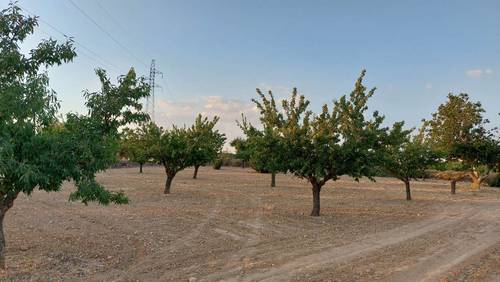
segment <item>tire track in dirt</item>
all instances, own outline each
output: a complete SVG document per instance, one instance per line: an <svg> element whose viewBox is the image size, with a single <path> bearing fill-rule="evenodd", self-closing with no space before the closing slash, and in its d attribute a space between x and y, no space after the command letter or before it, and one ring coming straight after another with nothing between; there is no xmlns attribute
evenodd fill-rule
<svg viewBox="0 0 500 282"><path fill-rule="evenodd" d="M132 232L136 229L129 228L122 225L118 225L106 223L99 219L90 215L86 214L84 210L79 209L75 209L72 211L72 215L76 216L84 222L89 224L86 228L94 228L110 237L115 237L118 229L120 234L135 234ZM58 205L46 200L42 200L37 202L43 207L47 208L47 214L50 215L50 214L59 216L62 218L67 218L68 212L64 210L67 206ZM134 247L133 255L135 259L143 254L145 250L141 240L136 237L138 236L134 236L130 239L133 243ZM127 240L119 240L125 245L129 245L129 241L128 243ZM44 231L44 228L36 228L41 231ZM79 233L82 227L77 227ZM36 280L34 275L31 279ZM127 258L127 255L122 257ZM85 230L88 232L89 230Z"/></svg>
<svg viewBox="0 0 500 282"><path fill-rule="evenodd" d="M222 191L237 194L241 197L248 199L250 203L253 203L252 207L257 207L257 217L253 220L257 223L251 225L262 226L262 219L261 198L259 195L258 200L253 199L252 195L247 193L231 189L218 187L214 190L205 190L210 194L214 191L218 198L215 204L215 207L210 210L208 215L193 230L188 233L188 235L178 239L164 248L149 255L142 258L139 262L132 264L129 268L121 270L115 269L102 275L93 278L102 281L117 281L126 280L126 278L137 277L141 277L145 274L149 273L153 270L157 273L166 263L165 258L172 254L170 253L183 245L188 247L195 248L191 243L192 240L196 239L212 220L217 217L223 207L222 203L225 201L231 202L231 196L226 193L222 193L222 198L220 193L216 193ZM168 271L159 278L155 278L156 281L165 281L171 279L171 273ZM251 235L250 237L260 237ZM244 234L248 236L249 232Z"/></svg>
<svg viewBox="0 0 500 282"><path fill-rule="evenodd" d="M442 281L442 278L455 267L472 257L483 252L500 241L500 225L498 220L499 210L494 210L483 210L479 211L474 215L464 219L459 224L460 230L458 234L452 234L448 237L451 242L444 247L425 256L419 257L418 263L414 264L395 274L387 278L392 281Z"/></svg>
<svg viewBox="0 0 500 282"><path fill-rule="evenodd" d="M264 281L288 280L297 274L306 271L311 268L314 268L326 265L336 264L354 259L367 253L386 247L406 241L436 230L441 229L458 222L462 218L443 218L437 217L410 224L391 230L363 239L351 244L332 248L313 254L297 258L283 265L276 267L264 272L249 274L240 281ZM224 281L239 281L233 277Z"/></svg>
<svg viewBox="0 0 500 282"><path fill-rule="evenodd" d="M238 223L252 228L253 232L245 235L245 243L239 251L232 253L229 252L227 256L219 259L225 267L230 269L232 275L237 275L239 279L241 276L235 274L251 264L252 257L257 251L257 246L261 240L260 238L264 228L262 221L263 217L262 204L262 200L260 196L255 199L241 192L225 189L224 190L242 195L250 200L257 209L256 212L256 217L249 222L245 222L239 221ZM217 280L220 276L218 272L202 278L204 280Z"/></svg>
<svg viewBox="0 0 500 282"><path fill-rule="evenodd" d="M200 281L246 281L244 270L248 270L251 266L250 260L260 260L261 263L269 264L273 261L264 261L268 258L273 258L273 260L293 260L297 257L307 257L313 249L310 247L311 241L303 240L303 234L301 234L299 239L292 235L262 242L262 240L254 244L247 244L248 247L240 250L235 254L237 258L239 254L244 253L248 255L250 259L247 263L248 268L243 267L246 265L236 266L232 263L227 265L229 266L233 265L233 267L220 270L215 273L202 277ZM313 242L324 241L328 239L331 236L329 232L322 232L321 226L309 239L313 239ZM293 251L286 251L290 250L289 245L286 241L293 241ZM322 247L319 252L328 248L329 247ZM447 217L445 214L443 217ZM331 246L331 243L327 244Z"/></svg>
<svg viewBox="0 0 500 282"><path fill-rule="evenodd" d="M462 224L468 220L476 221L489 216L489 221L497 219L491 217L491 211L484 211L477 208L471 207L464 209L459 213L453 212L454 216L437 215L432 218L415 223L408 224L404 226L368 237L351 244L327 249L318 253L313 254L300 257L280 266L258 273L250 273L242 279L231 277L223 281L286 281L301 273L311 271L316 268L328 265L332 265L353 260L366 254L374 252L381 249L405 242L429 233L444 229L451 225ZM460 252L461 248L449 248L457 252L455 254L448 254L452 256L452 261L448 261L449 265L443 263L443 268L448 269L464 260L464 259L485 249L498 241L496 235L500 230L499 226L486 225L482 232L484 235L478 235L478 239L487 241L476 245L471 242L467 243L474 246L467 255ZM432 279L443 273L430 271L422 280ZM401 281L408 281L406 273ZM466 237L463 242L467 241Z"/></svg>
<svg viewBox="0 0 500 282"><path fill-rule="evenodd" d="M261 235L264 228L263 219L262 200L261 196L256 196L236 190L218 187L217 192L223 191L226 193L238 194L237 195L247 200L251 205L250 209L255 210L254 217L253 219L244 221L238 221L238 225L250 230L240 235L238 231L228 230L226 225L223 230L217 227L213 228L213 231L220 234L234 238L234 236L239 237L238 241L243 241L244 243L242 247L239 251L235 252L228 251L225 256L220 257L215 261L210 261L211 264L215 264L229 266L232 268L242 269L255 251L256 253L256 246L261 240ZM171 278L169 273L167 272L157 281L165 281ZM230 199L229 195L224 194L226 199Z"/></svg>
<svg viewBox="0 0 500 282"><path fill-rule="evenodd" d="M92 278L101 281L116 281L123 280L128 277L135 277L142 274L147 273L152 269L159 269L164 263L165 258L173 251L181 246L186 245L186 241L192 240L199 236L203 230L208 225L210 221L214 219L221 210L221 200L217 199L213 208L209 211L207 216L194 228L186 235L177 239L167 246L147 256L143 256L141 260L133 264L128 269L120 270L116 269L112 271Z"/></svg>

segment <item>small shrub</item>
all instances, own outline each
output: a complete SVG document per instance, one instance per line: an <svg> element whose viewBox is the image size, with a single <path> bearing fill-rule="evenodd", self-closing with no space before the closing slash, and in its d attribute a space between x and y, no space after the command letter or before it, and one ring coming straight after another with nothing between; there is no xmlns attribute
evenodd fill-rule
<svg viewBox="0 0 500 282"><path fill-rule="evenodd" d="M223 164L223 160L220 158L216 159L213 163L213 168L217 170L221 169L221 168Z"/></svg>
<svg viewBox="0 0 500 282"><path fill-rule="evenodd" d="M500 174L492 175L486 179L487 182L490 187L500 187Z"/></svg>

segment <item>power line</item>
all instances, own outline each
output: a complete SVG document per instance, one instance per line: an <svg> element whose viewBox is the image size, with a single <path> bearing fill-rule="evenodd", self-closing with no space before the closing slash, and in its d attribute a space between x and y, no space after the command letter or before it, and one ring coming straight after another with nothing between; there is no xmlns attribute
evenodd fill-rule
<svg viewBox="0 0 500 282"><path fill-rule="evenodd" d="M141 59L136 56L125 46L121 43L110 33L106 30L100 25L89 15L82 9L72 0L68 0L78 11L90 21L104 33L127 53L141 64L146 67L148 67Z"/></svg>
<svg viewBox="0 0 500 282"><path fill-rule="evenodd" d="M94 0L94 1L96 4L115 24L117 26L121 29L122 32L127 33L129 32L112 14L102 5L101 4L98 0Z"/></svg>
<svg viewBox="0 0 500 282"><path fill-rule="evenodd" d="M73 42L85 50L92 55L97 58L97 59L91 57L82 53L83 55L99 64L104 65L108 65L114 68L118 71L121 69L114 64L98 54L78 41L74 39L74 37L68 35L53 25L41 18L25 8L18 5L20 8L29 14L37 18L38 20L46 25L56 32L63 36L63 37L71 39ZM98 59L102 61L100 62L97 60ZM45 30L44 32L48 34Z"/></svg>
<svg viewBox="0 0 500 282"><path fill-rule="evenodd" d="M121 22L117 17L113 16L113 14L105 7L106 6L101 4L99 0L94 0L95 3L103 13L107 15L107 18L111 19L111 20L125 35L132 36L130 29L127 29ZM134 41L137 42L141 45L141 48L146 49L148 54L152 54L151 50L148 45L146 45L144 41L140 40L141 41Z"/></svg>

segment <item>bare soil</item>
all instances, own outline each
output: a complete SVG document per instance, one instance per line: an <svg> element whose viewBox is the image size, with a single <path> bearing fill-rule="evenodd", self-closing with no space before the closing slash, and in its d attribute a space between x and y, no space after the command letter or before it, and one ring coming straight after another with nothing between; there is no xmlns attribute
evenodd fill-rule
<svg viewBox="0 0 500 282"><path fill-rule="evenodd" d="M68 196L74 186L69 182L60 193L36 192L29 197L21 195L5 218L8 269L0 274L0 279L6 281L278 281L500 281L500 190L485 188L474 194L468 191L468 183L459 183L456 195L450 195L448 182L432 180L412 182L413 202L404 201L404 183L393 178L378 178L376 182L363 179L358 183L346 177L326 185L322 191L321 216L316 218L308 216L313 205L309 183L289 175L277 175L277 188L269 188L270 176L239 168L226 168L216 171L209 167L200 168L198 179L192 179L193 169L185 170L174 178L171 195L162 194L165 176L161 167L145 167L142 175L137 168L112 169L98 176L99 181L112 190L123 190L132 202L128 205L107 207L68 202Z"/></svg>

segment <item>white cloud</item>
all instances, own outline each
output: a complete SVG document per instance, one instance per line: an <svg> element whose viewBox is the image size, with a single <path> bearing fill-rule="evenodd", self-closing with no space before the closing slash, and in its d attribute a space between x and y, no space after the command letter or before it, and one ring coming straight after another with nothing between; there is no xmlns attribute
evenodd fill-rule
<svg viewBox="0 0 500 282"><path fill-rule="evenodd" d="M433 85L430 83L426 83L425 88L425 89L429 90L433 88Z"/></svg>
<svg viewBox="0 0 500 282"><path fill-rule="evenodd" d="M253 103L234 99L229 99L219 96L204 96L193 100L187 101L180 101L158 100L156 118L158 124L164 126L179 125L191 125L196 117L199 113L210 118L216 115L220 117L217 127L218 130L226 134L227 140L224 149L230 149L229 142L233 139L242 135L241 129L237 126L236 121L241 119L242 112L251 123L257 125L258 121L258 111Z"/></svg>
<svg viewBox="0 0 500 282"><path fill-rule="evenodd" d="M479 78L486 75L491 75L493 72L493 70L489 69L469 69L471 70L467 70L465 73L468 77L475 78Z"/></svg>
<svg viewBox="0 0 500 282"><path fill-rule="evenodd" d="M167 100L158 100L158 107L157 111L158 111L160 115L168 119L171 118L177 119L178 118L182 118L191 117L195 107L194 103L186 102L175 102Z"/></svg>

